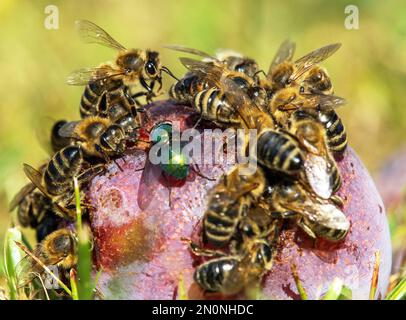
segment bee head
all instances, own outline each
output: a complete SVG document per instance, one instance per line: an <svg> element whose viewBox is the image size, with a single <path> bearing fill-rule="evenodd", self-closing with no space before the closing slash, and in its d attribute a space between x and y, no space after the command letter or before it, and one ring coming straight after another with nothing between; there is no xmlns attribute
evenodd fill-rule
<svg viewBox="0 0 406 320"><path fill-rule="evenodd" d="M153 79L158 78L160 77L160 73L161 65L159 57L159 53L155 51L147 51L147 57L146 62L144 67L144 71L148 78Z"/></svg>
<svg viewBox="0 0 406 320"><path fill-rule="evenodd" d="M235 71L246 74L246 75L250 77L254 77L258 69L258 66L256 62L252 59L247 58L243 58L241 62L235 66Z"/></svg>
<svg viewBox="0 0 406 320"><path fill-rule="evenodd" d="M126 75L130 75L132 73L138 73L140 69L142 66L143 62L140 56L140 52L137 50L128 50L128 51L119 56L116 63L119 66L123 69Z"/></svg>

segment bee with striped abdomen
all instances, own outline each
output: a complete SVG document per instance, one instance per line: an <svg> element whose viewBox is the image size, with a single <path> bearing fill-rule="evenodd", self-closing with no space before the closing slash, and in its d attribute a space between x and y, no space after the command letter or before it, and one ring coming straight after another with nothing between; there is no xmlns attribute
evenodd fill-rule
<svg viewBox="0 0 406 320"><path fill-rule="evenodd" d="M314 192L320 197L324 199L329 199L333 193L337 192L340 187L342 182L340 173L334 158L330 152L328 145L328 141L325 128L317 119L305 112L299 110L292 113L288 122L288 131L299 141L304 157L304 181L309 184L310 188Z"/></svg>
<svg viewBox="0 0 406 320"><path fill-rule="evenodd" d="M271 269L279 234L279 221L275 219L271 219L269 215L264 217L262 212L256 217L251 217L251 210L247 216L241 219L237 233L237 239L231 243L230 254L225 254L224 252L201 249L192 243L191 248L193 253L199 256L206 256L215 258L200 264L196 269L194 275L195 282L205 291L219 293L226 295L234 295L245 289L258 285L263 275ZM262 223L266 219L266 225L257 225Z"/></svg>
<svg viewBox="0 0 406 320"><path fill-rule="evenodd" d="M230 86L234 86L249 95L257 95L256 88L258 87L253 79L241 72L231 71L224 67L213 62L207 62L195 60L187 58L180 58L181 61L190 72L181 80L171 88L171 97L179 101L192 103L196 110L201 114L201 118L222 123L226 118L230 118L225 123L234 122L231 118L235 115L235 106L228 95L228 87L224 83L230 82ZM221 114L221 121L216 115L217 111Z"/></svg>
<svg viewBox="0 0 406 320"><path fill-rule="evenodd" d="M68 146L57 152L46 165L42 172L35 169L28 164L24 164L24 171L27 176L35 187L39 189L45 196L49 197L57 213L71 220L75 219L76 215L73 202L74 194L73 178L76 177L81 184L87 181L92 177L104 170L104 165L97 165L86 168L88 166L83 157L83 153L80 147L76 146Z"/></svg>
<svg viewBox="0 0 406 320"><path fill-rule="evenodd" d="M62 221L60 217L56 214L55 209L50 199L38 190L35 190L36 188L31 182L21 189L13 199L10 204L9 210L10 212L17 208L17 220L22 227L29 227L36 230L37 241L40 242L50 233L56 230Z"/></svg>
<svg viewBox="0 0 406 320"><path fill-rule="evenodd" d="M295 43L287 40L281 44L269 68L266 79L263 84L267 84L267 87L271 87L273 92L287 87L293 84L300 87L303 83L304 91L320 89L317 93L329 93L332 87L327 74L324 70L318 67L317 64L325 60L333 54L340 48L341 44L337 43L328 45L315 50L296 60L297 61L292 61L295 50ZM316 93L313 90L311 93Z"/></svg>
<svg viewBox="0 0 406 320"><path fill-rule="evenodd" d="M241 119L241 124L246 131L252 129L257 130L256 145L256 158L260 164L269 169L291 175L298 175L303 169L304 162L303 153L296 139L286 132L275 127L275 123L273 119L269 114L252 104L249 100L245 99L244 105L237 109ZM246 135L246 148L248 148L248 135Z"/></svg>
<svg viewBox="0 0 406 320"><path fill-rule="evenodd" d="M261 196L265 188L266 182L263 170L258 166L254 174L243 173L247 165L236 165L231 171L223 175L220 180L210 192L210 196L207 207L203 219L203 238L205 243L217 248L221 248L228 245L235 232L240 220L251 205L254 202Z"/></svg>
<svg viewBox="0 0 406 320"><path fill-rule="evenodd" d="M244 74L251 78L253 78L257 75L258 71L258 66L257 62L253 59L249 57L242 55L241 53L230 50L221 50L217 51L216 55L214 56L200 50L186 47L179 45L168 45L164 47L177 51L187 53L195 55L202 57L204 62L211 62L226 68L231 71L233 71Z"/></svg>
<svg viewBox="0 0 406 320"><path fill-rule="evenodd" d="M332 110L320 111L307 111L309 112L318 119L318 120L324 127L326 132L327 142L330 151L335 155L342 155L345 150L347 146L347 136L345 128L343 122L335 111L336 110L330 109Z"/></svg>
<svg viewBox="0 0 406 320"><path fill-rule="evenodd" d="M296 86L288 87L277 91L270 101L268 107L268 113L272 115L278 125L283 127L283 124L287 123L288 119L292 112L299 110L307 111L308 110L314 110L324 112L336 108L345 104L346 100L345 99L334 95L314 94L304 94L300 93L300 88Z"/></svg>
<svg viewBox="0 0 406 320"><path fill-rule="evenodd" d="M126 114L118 117L115 122L112 121L108 118L98 117L100 116L89 117L79 121L69 122L60 128L59 133L61 136L68 137L76 141L76 143L80 145L86 157L95 157L107 160L113 156L118 156L123 154L127 148L127 143L131 142L135 144L137 142L139 125L134 116L130 114ZM116 113L117 117L119 112Z"/></svg>
<svg viewBox="0 0 406 320"><path fill-rule="evenodd" d="M338 209L335 205L310 193L300 182L287 180L282 181L280 180L270 184L264 194L266 200L272 208L272 215L277 218L290 218L295 219L299 227L312 238L323 238L332 241L341 241L346 235L350 227L350 223L342 211Z"/></svg>
<svg viewBox="0 0 406 320"><path fill-rule="evenodd" d="M48 266L55 266L59 267L63 270L68 270L74 267L77 263L76 250L76 237L72 231L67 228L63 228L55 231L46 236L40 243L38 243L32 254L36 259L34 259L31 255L27 255L16 265L17 285L18 287L22 287L30 283L37 275L41 275L45 272L43 265ZM42 264L42 265L37 262L37 258Z"/></svg>
<svg viewBox="0 0 406 320"><path fill-rule="evenodd" d="M82 117L97 115L105 111L108 106L112 104L112 100L117 99L117 95L123 98L132 100L145 94L149 102L155 96L154 89L155 82L159 83L158 93L162 86L162 72L165 72L173 76L169 69L161 65L158 52L149 50L133 49L127 49L110 36L105 30L90 21L84 20L80 20L76 22L81 36L86 42L100 44L114 49L119 52L114 63L110 64L105 63L98 67L94 68L86 68L75 71L68 77L67 84L80 85L87 85L82 98L80 110ZM129 87L139 83L147 92L140 92L130 97Z"/></svg>

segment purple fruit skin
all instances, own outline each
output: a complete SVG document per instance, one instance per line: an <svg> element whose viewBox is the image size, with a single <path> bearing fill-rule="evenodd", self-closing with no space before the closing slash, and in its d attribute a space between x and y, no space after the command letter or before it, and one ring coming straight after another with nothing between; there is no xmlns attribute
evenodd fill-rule
<svg viewBox="0 0 406 320"><path fill-rule="evenodd" d="M183 278L184 288L190 299L211 298L204 294L193 281L195 262L182 238L196 238L200 227L199 222L204 213L207 199L206 192L216 183L196 175L193 181L186 181L184 186L172 188L172 209L168 206L169 192L162 184L157 187L150 206L144 212L137 205L138 189L142 172L136 170L143 167L143 154L127 156L124 161L118 160L123 172L114 163L110 164L107 174L95 178L89 186L88 199L97 210L91 213L91 224L95 239L95 265L104 267L99 282L99 288L105 299L179 299L179 282ZM353 299L368 299L376 252L380 253L381 260L376 298L383 297L387 289L391 265L391 246L388 226L382 201L368 172L352 149L348 148L339 164L344 182L339 194L346 199L344 212L351 222L351 228L344 242L333 244L319 240L314 242L300 230L293 228L283 232L273 268L265 277L263 283L263 296L267 299L298 299L298 294L291 271L291 264L296 265L301 282L310 299L314 299L325 292L328 286L335 277L341 278L352 291ZM149 127L158 121L180 119L186 124L187 117L193 113L189 108L169 102L155 104L149 108ZM231 166L224 161L222 165L199 168L204 175L217 178Z"/></svg>
<svg viewBox="0 0 406 320"><path fill-rule="evenodd" d="M377 176L376 181L377 186L386 207L390 213L392 209L396 209L405 203L406 199L405 193L406 191L406 145L404 147L393 154L384 162Z"/></svg>

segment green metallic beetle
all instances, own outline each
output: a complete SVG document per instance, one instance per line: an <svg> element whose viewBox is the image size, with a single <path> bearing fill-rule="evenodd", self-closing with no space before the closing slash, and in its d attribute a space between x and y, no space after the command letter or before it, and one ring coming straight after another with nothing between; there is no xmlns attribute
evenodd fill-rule
<svg viewBox="0 0 406 320"><path fill-rule="evenodd" d="M173 127L171 122L162 122L155 125L150 132L151 149L147 157L140 181L137 201L140 209L144 210L148 208L155 196L160 184L169 189L169 205L171 208L171 191L173 187L180 187L185 183L191 171L191 165L187 155L182 152L183 143L179 143L177 147L173 148ZM159 156L166 161L155 164L151 160L151 156ZM164 157L161 153L166 152Z"/></svg>

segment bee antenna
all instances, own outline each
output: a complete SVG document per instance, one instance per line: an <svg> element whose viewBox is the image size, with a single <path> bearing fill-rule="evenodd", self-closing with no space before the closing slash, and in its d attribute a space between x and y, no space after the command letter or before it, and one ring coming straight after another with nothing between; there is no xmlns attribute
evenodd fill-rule
<svg viewBox="0 0 406 320"><path fill-rule="evenodd" d="M261 73L266 77L267 77L267 75L264 70L260 69L262 70L259 70L254 73L254 77Z"/></svg>
<svg viewBox="0 0 406 320"><path fill-rule="evenodd" d="M175 79L175 80L179 81L179 79L166 67L164 66L160 69L163 71Z"/></svg>

